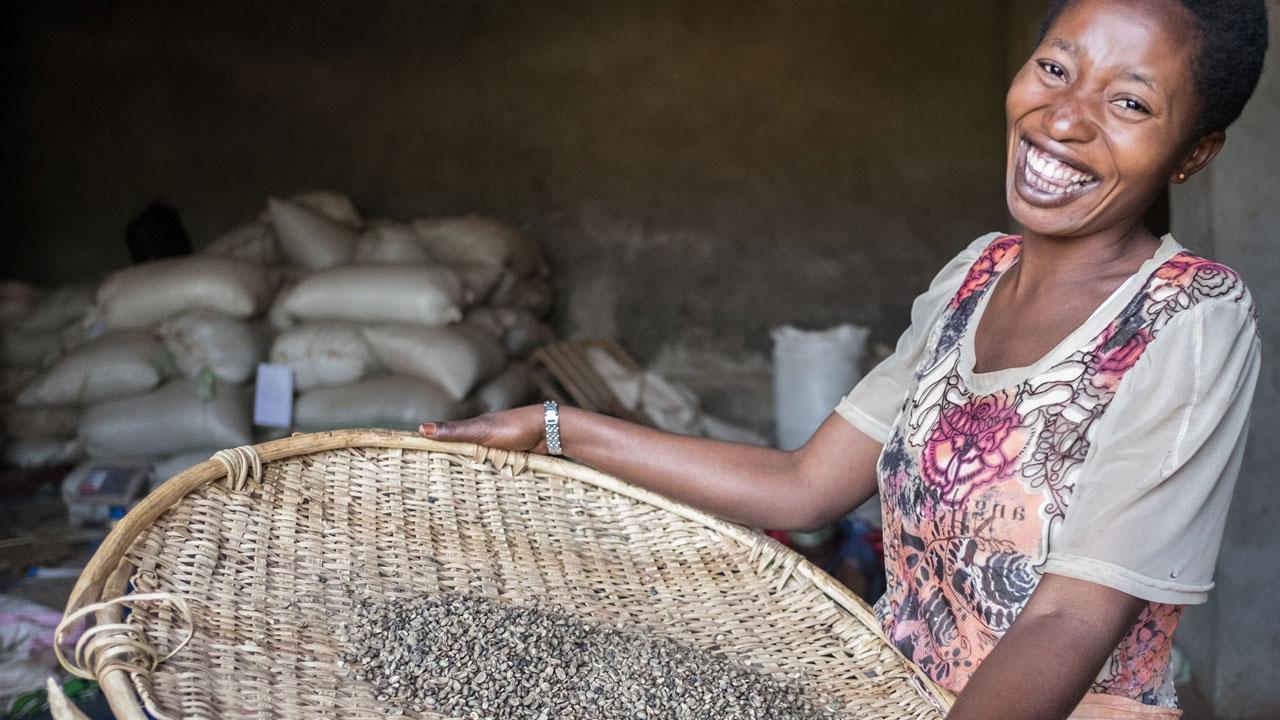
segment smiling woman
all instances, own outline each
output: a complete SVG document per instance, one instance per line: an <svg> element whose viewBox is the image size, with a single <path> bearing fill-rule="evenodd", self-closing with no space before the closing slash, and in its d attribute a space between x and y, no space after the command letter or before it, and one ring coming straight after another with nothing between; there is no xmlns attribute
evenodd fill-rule
<svg viewBox="0 0 1280 720"><path fill-rule="evenodd" d="M568 407L557 423L564 452L611 473L739 522L777 528L808 528L836 518L880 491L888 589L875 608L888 638L937 682L959 693L952 720L1179 717L1170 664L1173 632L1186 605L1206 601L1240 462L1260 355L1253 302L1238 274L1144 228L1141 217L1170 182L1183 182L1211 162L1257 83L1266 47L1267 19L1263 0L1065 0L1052 4L1038 45L1014 79L1007 95L1007 203L1023 234L985 234L949 263L912 306L912 321L891 356L862 379L803 448L787 452L673 436ZM529 407L459 422L423 425L425 435L523 450L546 450L542 408Z"/></svg>

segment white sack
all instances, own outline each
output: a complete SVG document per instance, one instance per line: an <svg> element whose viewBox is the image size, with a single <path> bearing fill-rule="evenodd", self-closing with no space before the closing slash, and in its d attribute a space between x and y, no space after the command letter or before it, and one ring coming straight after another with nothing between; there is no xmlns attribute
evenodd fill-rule
<svg viewBox="0 0 1280 720"><path fill-rule="evenodd" d="M527 310L540 318L548 314L552 305L552 293L549 284L543 280L535 278L519 278L509 274L504 276L490 295L488 299L489 304L495 307L507 307Z"/></svg>
<svg viewBox="0 0 1280 720"><path fill-rule="evenodd" d="M68 354L77 350L95 338L103 336L106 332L105 325L99 321L92 324L82 321L67 324L60 332L60 338L64 353Z"/></svg>
<svg viewBox="0 0 1280 720"><path fill-rule="evenodd" d="M445 421L459 419L469 414L470 405L455 401L440 387L428 380L399 376L367 379L350 385L314 389L301 395L295 404L294 413L295 424L299 429L309 431L350 428L379 428L413 430L425 421Z"/></svg>
<svg viewBox="0 0 1280 720"><path fill-rule="evenodd" d="M269 207L280 250L292 262L312 270L317 270L347 263L351 260L357 237L355 230L306 207L271 197Z"/></svg>
<svg viewBox="0 0 1280 720"><path fill-rule="evenodd" d="M21 440L38 440L63 439L75 436L80 415L79 409L74 407L33 407L7 406L0 410L0 428L6 438Z"/></svg>
<svg viewBox="0 0 1280 720"><path fill-rule="evenodd" d="M467 316L467 320L483 327L502 340L508 355L519 358L526 357L539 347L557 341L554 330L530 311L516 308L502 308L482 307L471 311Z"/></svg>
<svg viewBox="0 0 1280 720"><path fill-rule="evenodd" d="M60 330L26 330L10 326L2 326L0 330L0 363L12 365L22 365L36 367L45 367L56 361L63 354L63 344Z"/></svg>
<svg viewBox="0 0 1280 720"><path fill-rule="evenodd" d="M489 332L495 338L501 340L505 334L504 320L500 313L500 309L488 307L476 307L468 311L465 318L466 321Z"/></svg>
<svg viewBox="0 0 1280 720"><path fill-rule="evenodd" d="M466 323L441 327L402 324L386 325L364 328L364 334L377 358L393 373L424 378L436 382L455 400L462 400L480 383L494 375L506 366L506 356L500 343L485 329Z"/></svg>
<svg viewBox="0 0 1280 720"><path fill-rule="evenodd" d="M587 349L587 360L600 376L620 403L629 410L642 412L651 419L655 427L668 432L689 435L702 435L701 412L697 396L686 387L671 383L653 373L624 367L613 355L598 347Z"/></svg>
<svg viewBox="0 0 1280 720"><path fill-rule="evenodd" d="M282 332L297 325L298 320L290 314L286 308L285 302L292 291L306 274L295 277L287 277L282 273L276 273L276 279L278 290L265 316L269 326L277 332Z"/></svg>
<svg viewBox="0 0 1280 720"><path fill-rule="evenodd" d="M331 220L357 231L361 230L363 226L363 221L351 200L343 194L330 191L317 191L290 196L287 201L316 212ZM259 218L260 222L269 224L273 221L270 208L263 210Z"/></svg>
<svg viewBox="0 0 1280 720"><path fill-rule="evenodd" d="M271 272L272 278L277 288L281 289L294 286L303 279L313 274L313 270L297 265L280 265L272 268Z"/></svg>
<svg viewBox="0 0 1280 720"><path fill-rule="evenodd" d="M649 370L634 370L624 367L610 353L594 346L586 352L589 363L599 373L615 396L629 410L640 411L660 429L674 433L706 437L763 446L768 445L767 440L750 429L739 427L703 412L696 396L689 388L671 382Z"/></svg>
<svg viewBox="0 0 1280 720"><path fill-rule="evenodd" d="M456 274L449 269L437 266L351 266L326 270L303 280L283 298L283 310L291 316L306 320L331 319L369 323L390 322L404 322L428 325L443 325L461 320L462 283Z"/></svg>
<svg viewBox="0 0 1280 720"><path fill-rule="evenodd" d="M89 454L96 457L131 457L175 454L187 450L211 447L225 448L248 444L252 441L252 388L217 383L210 399L202 399L199 382L182 378L147 394L107 402L87 407L80 422L80 436Z"/></svg>
<svg viewBox="0 0 1280 720"><path fill-rule="evenodd" d="M94 301L95 289L91 283L75 283L59 287L46 295L17 323L17 327L28 330L59 330L70 324L83 321Z"/></svg>
<svg viewBox="0 0 1280 720"><path fill-rule="evenodd" d="M79 439L69 439L41 440L18 440L8 443L3 450L3 460L5 465L23 469L36 469L76 463L84 456L83 448Z"/></svg>
<svg viewBox="0 0 1280 720"><path fill-rule="evenodd" d="M359 329L349 324L336 322L318 322L300 325L284 332L276 338L270 352L270 362L288 366L293 370L295 388L302 390L318 386L346 384L363 378L381 369L366 339Z"/></svg>
<svg viewBox="0 0 1280 720"><path fill-rule="evenodd" d="M723 441L741 443L767 448L770 444L767 438L753 430L705 413L702 416L702 436Z"/></svg>
<svg viewBox="0 0 1280 720"><path fill-rule="evenodd" d="M344 194L331 191L314 191L291 196L290 201L317 211L332 219L353 229L358 230L362 229L364 223L359 213L350 198Z"/></svg>
<svg viewBox="0 0 1280 720"><path fill-rule="evenodd" d="M43 291L31 284L16 280L5 280L0 282L0 322L8 323L20 320L27 317L43 296Z"/></svg>
<svg viewBox="0 0 1280 720"><path fill-rule="evenodd" d="M504 278L510 275L509 271L496 267L481 265L464 265L460 266L450 266L459 276L463 281L465 305L476 306L487 302Z"/></svg>
<svg viewBox="0 0 1280 720"><path fill-rule="evenodd" d="M809 332L788 326L773 329L776 438L780 449L791 450L802 446L818 428L848 391L856 385L861 375L860 366L869 332L866 328L846 324L826 330Z"/></svg>
<svg viewBox="0 0 1280 720"><path fill-rule="evenodd" d="M532 401L538 395L538 388L534 378L534 371L525 363L514 363L501 373L480 387L476 392L474 397L477 405L477 411L485 413L514 408Z"/></svg>
<svg viewBox="0 0 1280 720"><path fill-rule="evenodd" d="M17 403L24 406L79 405L146 391L155 387L172 372L172 359L162 345L149 333L141 331L126 331L109 334L87 343L62 359L24 389L17 397Z"/></svg>
<svg viewBox="0 0 1280 720"><path fill-rule="evenodd" d="M273 295L273 285L267 269L246 261L197 255L150 262L116 272L99 288L97 298L103 318L108 328L131 328L150 327L163 320L190 311L204 309L239 318L253 317L265 310Z"/></svg>
<svg viewBox="0 0 1280 720"><path fill-rule="evenodd" d="M509 355L521 358L529 356L540 347L556 342L557 338L555 332L550 326L527 311L516 310L513 315L504 337L504 344Z"/></svg>
<svg viewBox="0 0 1280 720"><path fill-rule="evenodd" d="M153 490L161 484L181 472L212 458L221 448L206 448L198 450L184 452L158 460L152 466L148 483L149 489Z"/></svg>
<svg viewBox="0 0 1280 720"><path fill-rule="evenodd" d="M41 372L37 369L29 366L11 365L0 365L0 400L6 400L14 397L37 377Z"/></svg>
<svg viewBox="0 0 1280 720"><path fill-rule="evenodd" d="M252 222L240 226L220 236L203 250L203 254L242 260L261 265L275 265L282 260L275 234L271 226L261 222Z"/></svg>
<svg viewBox="0 0 1280 720"><path fill-rule="evenodd" d="M536 242L516 229L494 219L472 216L447 218L424 218L413 222L414 229L422 239L431 255L437 262L457 266L479 265L509 269L519 277L540 277L546 273L546 263Z"/></svg>
<svg viewBox="0 0 1280 720"><path fill-rule="evenodd" d="M356 242L352 261L358 264L433 264L432 258L410 225L388 221L376 221Z"/></svg>
<svg viewBox="0 0 1280 720"><path fill-rule="evenodd" d="M157 334L174 357L178 368L185 376L195 378L207 367L217 378L233 384L242 384L254 376L257 365L266 354L266 341L261 331L251 323L208 311L194 311L163 322L156 329Z"/></svg>

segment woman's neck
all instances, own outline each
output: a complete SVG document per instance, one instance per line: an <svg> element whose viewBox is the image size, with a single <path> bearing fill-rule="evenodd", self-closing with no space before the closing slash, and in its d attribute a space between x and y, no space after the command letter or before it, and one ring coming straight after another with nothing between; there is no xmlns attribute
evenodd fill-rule
<svg viewBox="0 0 1280 720"><path fill-rule="evenodd" d="M1109 278L1129 276L1151 257L1161 242L1140 222L1127 227L1119 227L1082 237L1064 238L1045 236L1030 231L1024 232L1018 263L1012 270L1015 274L1012 284L1016 287L1048 289L1063 284L1078 285L1082 283L1105 281Z"/></svg>

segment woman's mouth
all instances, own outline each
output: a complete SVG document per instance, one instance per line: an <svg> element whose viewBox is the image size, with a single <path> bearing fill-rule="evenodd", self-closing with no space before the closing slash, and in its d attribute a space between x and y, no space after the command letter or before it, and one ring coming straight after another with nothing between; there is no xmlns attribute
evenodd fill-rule
<svg viewBox="0 0 1280 720"><path fill-rule="evenodd" d="M1015 186L1020 196L1029 203L1037 206L1050 207L1062 205L1089 191L1098 184L1098 178L1090 171L1077 167L1025 140L1021 140L1014 174Z"/></svg>

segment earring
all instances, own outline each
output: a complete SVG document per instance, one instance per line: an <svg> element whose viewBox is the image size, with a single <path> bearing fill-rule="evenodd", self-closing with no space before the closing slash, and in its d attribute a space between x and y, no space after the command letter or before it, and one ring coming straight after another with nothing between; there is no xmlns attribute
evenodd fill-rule
<svg viewBox="0 0 1280 720"><path fill-rule="evenodd" d="M1187 177L1185 173L1179 173L1177 177L1180 182L1184 181L1188 178Z"/></svg>

